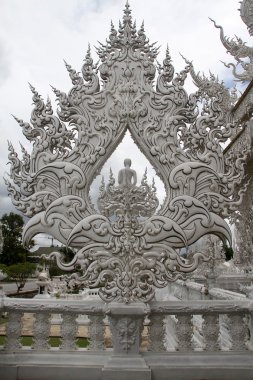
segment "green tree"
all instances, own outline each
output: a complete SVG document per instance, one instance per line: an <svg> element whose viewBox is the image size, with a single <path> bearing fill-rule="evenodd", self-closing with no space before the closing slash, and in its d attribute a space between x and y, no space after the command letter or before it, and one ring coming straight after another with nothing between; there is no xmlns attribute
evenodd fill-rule
<svg viewBox="0 0 253 380"><path fill-rule="evenodd" d="M15 281L17 286L17 292L19 293L21 289L23 289L28 278L35 272L36 266L34 263L24 262L25 263L20 263L8 266L6 266L3 270L8 276L10 279Z"/></svg>
<svg viewBox="0 0 253 380"><path fill-rule="evenodd" d="M51 260L53 261L47 262L47 264L49 267L49 271L50 277L58 276L67 274L66 273L66 271L61 270L57 265L55 260ZM72 261L75 255L75 253L71 248L67 247L62 247L59 251L63 254L63 258L64 262L68 263L68 262ZM67 273L72 273L77 271L75 270L73 271Z"/></svg>
<svg viewBox="0 0 253 380"><path fill-rule="evenodd" d="M4 214L1 219L2 227L3 243L3 247L2 252L0 256L0 263L7 265L11 265L22 262L26 262L29 251L23 247L22 242L22 232L24 224L23 218L19 215L12 212L8 214Z"/></svg>
<svg viewBox="0 0 253 380"><path fill-rule="evenodd" d="M234 255L234 253L232 247L230 247L224 244L223 247L225 255L226 261L228 261L232 259Z"/></svg>

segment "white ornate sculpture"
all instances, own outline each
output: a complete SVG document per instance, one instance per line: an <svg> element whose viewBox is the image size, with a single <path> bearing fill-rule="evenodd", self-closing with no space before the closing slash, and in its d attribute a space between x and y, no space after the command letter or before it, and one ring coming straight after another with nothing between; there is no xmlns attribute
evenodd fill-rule
<svg viewBox="0 0 253 380"><path fill-rule="evenodd" d="M197 268L200 253L195 254L192 262L186 263L179 257L177 250L192 244L205 234L214 234L231 243L230 229L224 219L240 204L245 187L240 187L244 172L243 165L247 152L239 151L224 158L222 144L229 139L235 126L231 115L232 99L228 90L215 77L207 78L195 73L191 62L186 61L186 68L175 76L168 48L162 65L158 64L158 74L155 90L153 85L156 73L155 60L159 51L146 37L143 24L137 32L127 3L117 32L113 25L105 45L101 44L97 50L101 63L94 65L89 48L80 74L66 64L73 86L68 95L54 88L59 105L58 116L54 116L49 99L46 103L31 85L34 105L30 124L16 118L27 139L34 144L31 156L23 149L23 160L19 160L11 144L9 144L12 182L5 180L14 205L31 219L25 227L23 238L25 245L37 233L48 233L66 245L79 248L72 262L66 263L55 253L59 267L67 271L77 268L79 272L72 277L88 286L101 287L100 295L105 301L120 300L127 302L135 300L149 301L154 295L154 286L160 287ZM125 168L119 174L119 182L117 186L112 173L108 185L102 184L98 205L100 213L95 210L90 201L89 190L92 181L123 137L127 128L140 149L147 157L164 183L167 193L165 201L159 210L154 185L148 185L145 174L140 186L136 185L136 176L129 159L125 161ZM198 88L195 93L188 95L184 88L184 82L189 72Z"/></svg>
<svg viewBox="0 0 253 380"><path fill-rule="evenodd" d="M216 28L220 29L220 39L229 54L230 53L236 60L236 65L232 63L227 64L223 62L226 67L232 67L233 74L237 81L243 81L241 82L250 81L253 79L253 46L251 47L247 46L245 42L243 42L241 38L235 36L235 38L229 38L224 35L223 27L217 25L215 21L211 19L214 24ZM240 13L242 19L247 26L251 37L253 34L253 0L243 0L241 3Z"/></svg>

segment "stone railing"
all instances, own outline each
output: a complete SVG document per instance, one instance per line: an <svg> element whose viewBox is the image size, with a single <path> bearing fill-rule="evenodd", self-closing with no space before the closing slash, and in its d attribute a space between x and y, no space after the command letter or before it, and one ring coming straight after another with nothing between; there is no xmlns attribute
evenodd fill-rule
<svg viewBox="0 0 253 380"><path fill-rule="evenodd" d="M190 365L196 361L196 368L204 366L211 361L216 369L221 367L219 374L219 380L223 379L222 370L224 364L238 367L240 374L251 366L252 356L252 319L253 301L248 299L226 300L181 300L155 301L149 304L137 303L127 305L116 303L108 304L98 301L51 299L18 299L1 297L0 312L6 316L5 343L1 346L0 365L0 372L15 371L7 379L27 378L35 380L40 378L31 368L47 367L48 379L57 379L56 375L59 367L75 367L75 379L114 379L117 371L124 371L128 377L136 371L138 380L153 379L150 372L167 376L170 370L177 371ZM24 316L29 316L32 321L30 328L32 342L29 347L20 345L24 334ZM59 347L51 347L48 340L52 334L52 324L58 323L60 343ZM77 339L81 336L80 331L85 325L89 345L85 349L77 346ZM215 373L211 371L210 378L216 380ZM225 355L222 363L219 355ZM83 367L87 368L87 373L82 371ZM188 358L184 364L184 358L186 354ZM209 375L201 378L209 379Z"/></svg>
<svg viewBox="0 0 253 380"><path fill-rule="evenodd" d="M210 300L209 302L214 302L211 300L230 301L239 301L246 300L246 296L244 294L213 287L209 288L207 286L191 281L186 281L178 280L170 285L170 292L172 297L183 301L194 302L202 300ZM219 313L219 337L218 341L219 349L226 351L232 349L233 345L233 337L231 331L232 329L236 328L232 320L227 313ZM193 331L192 342L197 349L203 350L205 347L205 336L203 333L203 329L205 325L203 315L194 314L192 318ZM247 318L247 323L245 319L243 322L249 325L245 328L250 330L249 326L251 322L251 318ZM168 322L168 326L174 325L174 319L172 316ZM247 344L249 349L251 347L251 343L248 340ZM175 340L175 336L173 334L173 342Z"/></svg>
<svg viewBox="0 0 253 380"><path fill-rule="evenodd" d="M208 299L217 300L242 300L247 298L245 294L217 287L209 287L205 285L192 281L186 281L178 280L169 285L169 291L171 295L177 299L182 300L210 300Z"/></svg>
<svg viewBox="0 0 253 380"><path fill-rule="evenodd" d="M62 315L59 323L61 342L59 351L77 350L76 341L80 325L88 326L88 332L89 344L86 350L93 351L111 349L105 339L106 328L109 342L112 331L113 350L123 353L137 353L141 351L179 351L204 350L211 351L224 349L220 344L220 326L219 319L225 314L230 320L228 327L231 338L231 350L249 350L249 334L252 302L248 300L210 300L153 302L149 305L141 304L133 304L129 305L117 304L108 305L98 301L72 301L48 299L44 300L22 299L12 299L5 297L2 299L1 312L8 315L5 332L6 338L5 345L1 347L3 351L16 351L26 349L20 345L20 339L23 334L23 325L24 315L30 315L33 320L31 328L31 335L33 339L32 346L28 349L39 350L51 350L48 341L51 334L52 322L51 315ZM198 347L193 342L194 325L193 321L196 316L201 316L199 333L202 337L202 344ZM103 321L108 315L111 333ZM168 318L173 318L175 324L167 323ZM170 336L173 336L174 346L170 344ZM86 319L80 316L88 316L88 324Z"/></svg>
<svg viewBox="0 0 253 380"><path fill-rule="evenodd" d="M79 300L43 299L17 299L5 297L2 299L1 312L6 316L5 341L4 350L23 350L24 348L21 344L21 336L31 336L33 341L30 347L35 350L50 350L51 348L48 342L49 338L56 335L61 337L60 350L77 350L76 339L83 336L78 330L83 326L87 327L87 332L84 336L89 338L89 350L102 350L105 348L104 343L104 337L106 325L104 322L105 312L103 303L99 302L82 302ZM58 334L53 333L54 327L58 327Z"/></svg>

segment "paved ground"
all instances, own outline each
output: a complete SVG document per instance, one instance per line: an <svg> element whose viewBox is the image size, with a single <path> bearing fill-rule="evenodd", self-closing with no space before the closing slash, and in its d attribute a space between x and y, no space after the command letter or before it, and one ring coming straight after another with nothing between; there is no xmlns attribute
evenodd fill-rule
<svg viewBox="0 0 253 380"><path fill-rule="evenodd" d="M3 290L6 295L13 293L15 293L17 290L17 286L15 283L11 283L2 281L0 282L0 286L2 286ZM27 281L21 293L29 291L37 290L38 288L37 284L36 283L37 279L33 279Z"/></svg>

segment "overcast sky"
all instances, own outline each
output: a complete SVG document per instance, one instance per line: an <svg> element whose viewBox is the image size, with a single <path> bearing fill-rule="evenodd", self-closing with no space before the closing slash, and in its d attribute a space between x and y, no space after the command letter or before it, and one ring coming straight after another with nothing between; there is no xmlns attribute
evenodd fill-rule
<svg viewBox="0 0 253 380"><path fill-rule="evenodd" d="M22 134L19 126L10 115L13 114L28 122L32 108L32 100L28 82L35 86L38 92L46 99L47 95L54 101L55 97L49 84L66 92L72 86L63 62L63 58L77 70L81 68L88 44L90 41L94 61L98 60L93 46L99 41L104 42L109 33L111 19L117 27L126 1L116 0L0 0L0 144L0 216L5 212L15 211L7 194L2 177L9 170L6 164L8 160L7 139L11 140L19 153L19 140L30 151L30 146ZM220 61L232 62L232 58L226 52L219 39L219 32L207 17L215 19L218 24L223 26L227 36L238 35L251 46L252 41L238 11L239 0L130 0L132 15L138 26L145 20L145 31L151 42L157 41L161 47L158 61L162 61L168 43L176 73L185 66L180 54L193 61L196 71L202 71L208 74L209 69L228 85L232 85L232 74ZM119 148L108 164L117 172L118 168L115 162L120 163L131 150L128 138ZM136 159L133 164L140 176L147 165L140 159ZM160 194L162 198L162 188L158 185ZM137 153L132 152L131 156L136 157ZM150 175L155 174L149 169Z"/></svg>

